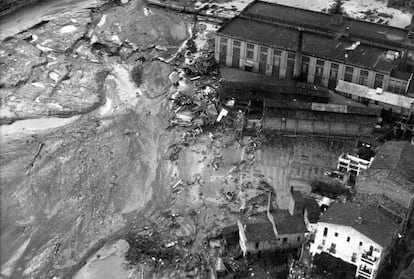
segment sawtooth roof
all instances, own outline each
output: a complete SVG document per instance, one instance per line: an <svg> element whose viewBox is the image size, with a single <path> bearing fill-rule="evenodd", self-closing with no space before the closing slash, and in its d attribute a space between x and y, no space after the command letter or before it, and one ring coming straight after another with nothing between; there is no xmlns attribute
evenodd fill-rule
<svg viewBox="0 0 414 279"><path fill-rule="evenodd" d="M353 228L362 234L368 237L378 244L379 244L385 247L391 243L394 235L399 226L395 224L392 218L386 215L376 207L368 204L361 204L349 202L347 203L336 203L332 204L325 214L320 218L320 222L330 223L344 226L348 226ZM356 221L360 218L361 222Z"/></svg>

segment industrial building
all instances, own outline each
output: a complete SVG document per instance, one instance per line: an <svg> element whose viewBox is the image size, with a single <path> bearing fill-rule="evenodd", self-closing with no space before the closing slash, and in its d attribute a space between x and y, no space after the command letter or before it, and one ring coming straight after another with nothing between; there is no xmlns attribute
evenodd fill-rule
<svg viewBox="0 0 414 279"><path fill-rule="evenodd" d="M414 36L412 30L397 28L353 19L339 15L334 15L259 1L255 1L250 4L236 17L226 23L216 32L215 57L219 64L247 71L284 79L295 79L319 86L335 89L339 80L362 86L368 90L380 88L382 92L387 92L405 96L411 100L414 95L414 85L412 81L414 65ZM407 113L407 107L397 109L397 113ZM359 101L366 101L359 96Z"/></svg>

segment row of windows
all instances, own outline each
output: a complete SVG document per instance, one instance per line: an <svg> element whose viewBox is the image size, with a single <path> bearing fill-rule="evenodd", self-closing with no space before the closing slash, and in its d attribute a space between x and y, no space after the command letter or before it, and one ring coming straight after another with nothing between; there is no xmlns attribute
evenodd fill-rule
<svg viewBox="0 0 414 279"><path fill-rule="evenodd" d="M328 229L326 226L324 229L323 235L325 238L328 234ZM350 242L351 238L348 236L347 235L346 241L349 242ZM335 232L334 235L335 237L339 237L339 233L337 232ZM363 246L363 242L360 241L359 244L360 247ZM370 251L372 251L374 249L372 245L370 247ZM325 240L323 240L323 244L325 244Z"/></svg>
<svg viewBox="0 0 414 279"><path fill-rule="evenodd" d="M278 77L281 64L282 51L275 49L273 52L273 67L272 74ZM237 68L241 54L241 41L233 40L233 66ZM293 74L294 62L296 56L295 53L288 52L287 57L287 77ZM318 79L322 78L325 61L321 59L317 59L315 73L316 83L318 83ZM262 64L267 64L269 47L259 46L259 62ZM368 87L368 81L369 71L360 69L357 83ZM349 82L353 82L353 79L355 68L350 66L346 66L343 80ZM329 78L331 80L338 80L339 63L331 63L331 66ZM255 45L251 43L247 43L246 46L245 55L246 59L253 60L254 58L254 53ZM375 73L373 88L382 88L384 79L384 74ZM405 89L404 84L393 83L388 86L389 91L397 93L402 93ZM219 51L221 55L226 56L228 40L227 38L220 38L219 45ZM301 71L302 75L306 75L309 71L310 57L303 56L302 61L302 67Z"/></svg>

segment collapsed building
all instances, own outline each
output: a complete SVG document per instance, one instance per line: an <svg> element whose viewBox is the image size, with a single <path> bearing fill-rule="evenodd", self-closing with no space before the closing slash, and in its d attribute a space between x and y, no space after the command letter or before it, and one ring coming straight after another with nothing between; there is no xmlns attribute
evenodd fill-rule
<svg viewBox="0 0 414 279"><path fill-rule="evenodd" d="M361 194L380 195L384 195L389 199L407 209L411 208L411 212L412 210L414 198L414 164L413 160L414 156L414 146L408 142L400 141L391 141L386 143L379 148L375 157L371 165L367 170L363 170L359 176L356 185L356 191Z"/></svg>
<svg viewBox="0 0 414 279"><path fill-rule="evenodd" d="M221 65L284 79L295 79L318 86L334 89L338 88L343 94L348 95L365 104L371 103L375 105L390 103L387 108L399 113L406 114L410 112L414 98L414 83L412 79L414 68L414 36L413 25L409 30L357 20L339 15L334 15L287 6L259 1L255 1L250 4L236 17L226 23L216 33L215 55L216 61ZM353 85L359 85L358 92L363 91L367 93L357 95ZM370 99L371 91L376 91L374 98ZM386 98L377 99L382 93ZM404 96L402 103L397 96Z"/></svg>
<svg viewBox="0 0 414 279"><path fill-rule="evenodd" d="M380 115L380 110L377 108L367 108L349 105L335 104L330 104L330 97L328 91L318 89L303 83L292 81L280 80L269 83L264 81L259 84L255 83L246 83L226 81L222 83L219 90L220 98L224 100L235 99L234 108L242 110L246 112L247 120L247 129L263 128L265 132L273 132L300 134L309 134L335 136L350 136L354 137L363 136L368 136L372 133Z"/></svg>

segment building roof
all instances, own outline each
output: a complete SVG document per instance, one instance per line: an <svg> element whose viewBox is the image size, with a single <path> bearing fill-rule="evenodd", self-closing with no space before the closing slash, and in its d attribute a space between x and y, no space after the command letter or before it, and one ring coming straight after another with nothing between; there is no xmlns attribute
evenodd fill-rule
<svg viewBox="0 0 414 279"><path fill-rule="evenodd" d="M410 109L411 105L414 101L414 98L412 98L397 94L385 91L382 92L382 94L377 94L376 89L369 88L369 87L341 80L339 80L336 89L338 91L356 96L365 98L387 104L406 109Z"/></svg>
<svg viewBox="0 0 414 279"><path fill-rule="evenodd" d="M377 116L373 115L364 115L348 114L332 112L321 111L317 111L301 109L266 108L266 111L264 115L266 117L272 118L273 117L279 117L291 119L310 120L318 121L331 122L367 124L372 125L377 122Z"/></svg>
<svg viewBox="0 0 414 279"><path fill-rule="evenodd" d="M333 15L325 13L317 12L284 5L259 1L255 1L250 4L242 11L241 16L258 18L276 23L301 27L307 29L314 29L321 32L338 33L342 32L347 25L349 28L349 33L352 38L363 40L374 41L383 44L396 45L398 46L404 43L408 33L408 30L354 19L344 16L342 25L332 25L331 22Z"/></svg>
<svg viewBox="0 0 414 279"><path fill-rule="evenodd" d="M305 197L305 209L307 210L308 214L308 218L311 223L317 223L318 219L319 220L321 213L321 209L315 199L310 197Z"/></svg>
<svg viewBox="0 0 414 279"><path fill-rule="evenodd" d="M353 65L361 68L374 69L377 71L389 73L395 65L395 61L386 58L386 49L361 44L354 50L350 51L345 49L351 46L354 42L342 40L337 40L319 35L306 33L303 36L302 50L304 54L314 55L318 57ZM272 24L244 18L236 17L219 29L218 33L248 41L257 42L277 48L285 49L295 51L298 44L299 31L293 29ZM319 47L323 44L323 48ZM347 53L347 58L344 57Z"/></svg>
<svg viewBox="0 0 414 279"><path fill-rule="evenodd" d="M291 193L293 200L297 203L305 203L304 198L301 192L299 191L293 190L289 193Z"/></svg>
<svg viewBox="0 0 414 279"><path fill-rule="evenodd" d="M391 141L387 142L379 148L373 161L368 171L375 170L389 170L412 184L410 193L414 191L414 146L408 142L402 141Z"/></svg>
<svg viewBox="0 0 414 279"><path fill-rule="evenodd" d="M245 226L245 232L246 238L248 242L252 241L253 242L263 241L276 240L276 237L272 225L268 219L265 213L261 213L263 214L256 215L249 218L239 218L240 222Z"/></svg>
<svg viewBox="0 0 414 279"><path fill-rule="evenodd" d="M276 209L271 212L271 213L273 217L276 227L278 234L290 234L303 233L307 232L307 229L302 215L299 215L293 216L286 210Z"/></svg>
<svg viewBox="0 0 414 279"><path fill-rule="evenodd" d="M391 243L394 235L399 226L395 224L392 218L386 215L376 207L368 204L361 204L349 202L347 203L336 203L332 204L325 214L320 218L320 222L330 223L344 226L348 226L353 228L362 234L371 239L378 244L384 247Z"/></svg>

